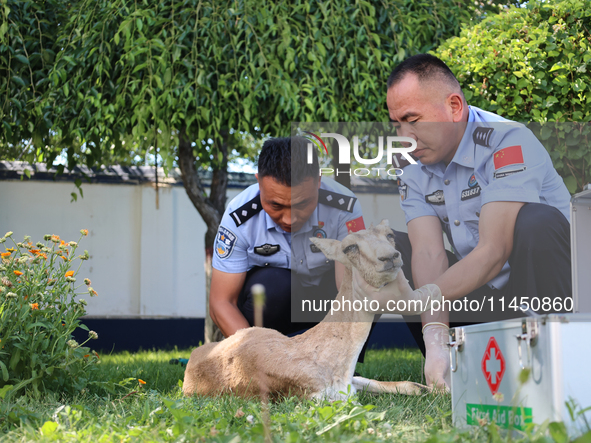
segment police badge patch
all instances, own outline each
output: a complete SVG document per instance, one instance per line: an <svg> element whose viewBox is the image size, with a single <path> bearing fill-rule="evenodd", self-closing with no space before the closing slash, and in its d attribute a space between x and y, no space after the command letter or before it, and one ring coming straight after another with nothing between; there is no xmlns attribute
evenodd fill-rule
<svg viewBox="0 0 591 443"><path fill-rule="evenodd" d="M228 229L220 225L218 232L215 242L215 251L220 259L224 259L230 256L232 252L237 238L235 234Z"/></svg>
<svg viewBox="0 0 591 443"><path fill-rule="evenodd" d="M327 238L327 234L326 233L322 228L321 226L314 226L313 228L313 232L312 236L318 238Z"/></svg>
<svg viewBox="0 0 591 443"><path fill-rule="evenodd" d="M314 226L312 236L318 238L327 238L327 234L326 233L322 228L324 225L324 223L319 221L319 226ZM317 246L312 243L311 242L310 247L310 248L313 253L317 253L322 251L317 247Z"/></svg>
<svg viewBox="0 0 591 443"><path fill-rule="evenodd" d="M399 179L398 179L397 183L400 197L402 201L403 201L408 198L408 188L406 184Z"/></svg>
<svg viewBox="0 0 591 443"><path fill-rule="evenodd" d="M478 183L475 177L475 174L472 174L468 182L468 188L461 191L461 202L479 196L481 192L481 188Z"/></svg>

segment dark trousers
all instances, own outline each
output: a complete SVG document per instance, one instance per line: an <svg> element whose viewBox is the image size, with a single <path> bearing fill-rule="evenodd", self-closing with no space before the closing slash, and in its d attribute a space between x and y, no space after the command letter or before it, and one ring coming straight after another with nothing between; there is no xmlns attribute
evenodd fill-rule
<svg viewBox="0 0 591 443"><path fill-rule="evenodd" d="M570 226L568 221L558 209L544 204L530 203L523 206L518 214L515 226L512 252L509 259L511 270L508 283L501 289L493 289L485 285L466 295L462 300L466 299L469 307L470 300L477 300L480 305L485 301L482 312L464 311L452 309L450 313L450 327L454 327L520 317L526 315L519 309L509 308L509 304L520 305L522 298L527 298L534 310L541 314L553 312L567 312L563 309L555 310L555 306L564 306L564 299L572 296L571 260L570 251ZM415 288L412 276L411 260L412 252L408 234L395 231L396 248L401 254L404 263L402 269L411 286ZM421 351L425 354L420 316L406 316L405 320ZM450 267L458 261L453 253L446 250ZM550 305L541 303L546 298L551 301ZM558 298L562 300L554 306L552 301Z"/></svg>
<svg viewBox="0 0 591 443"><path fill-rule="evenodd" d="M309 300L333 300L337 294L334 272L334 268L324 274L319 286L305 286L300 282L299 278L288 269L269 267L255 267L248 271L245 282L237 303L239 309L248 322L250 326L254 326L254 301L252 293L252 285L261 284L265 287L266 297L263 312L263 327L274 329L286 335L310 329L321 321L326 312L320 312L310 313L311 317L305 322L292 322L291 309L302 305L298 302L302 297ZM367 339L358 361L363 362L367 346Z"/></svg>

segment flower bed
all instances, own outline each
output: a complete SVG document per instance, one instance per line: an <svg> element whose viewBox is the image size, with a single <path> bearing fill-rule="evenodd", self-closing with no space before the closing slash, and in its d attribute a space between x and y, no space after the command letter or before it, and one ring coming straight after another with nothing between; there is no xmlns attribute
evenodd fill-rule
<svg viewBox="0 0 591 443"><path fill-rule="evenodd" d="M56 235L46 235L43 242L32 243L27 235L22 242L15 242L12 232L8 232L0 241L8 247L0 255L0 397L4 397L8 391L12 394L31 390L36 394L48 390L58 392L78 392L85 388L91 380L92 372L100 357L83 344L99 336L79 322L85 312L86 301L78 296L97 296L96 292L90 285L90 280L85 278L82 283L77 284L77 276L83 261L89 259L88 251L77 254L78 244L89 232L82 229L80 240L66 242ZM88 339L80 345L73 339L72 332L79 327L88 331Z"/></svg>

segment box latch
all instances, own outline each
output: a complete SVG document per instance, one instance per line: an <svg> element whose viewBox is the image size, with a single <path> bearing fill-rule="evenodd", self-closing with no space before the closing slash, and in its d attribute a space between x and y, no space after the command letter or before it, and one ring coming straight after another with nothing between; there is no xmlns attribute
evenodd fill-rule
<svg viewBox="0 0 591 443"><path fill-rule="evenodd" d="M458 351L462 351L465 339L465 333L464 328L460 327L455 328L451 328L449 332L449 342L448 344L450 352L450 368L452 372L456 372L458 367L457 363L458 355Z"/></svg>
<svg viewBox="0 0 591 443"><path fill-rule="evenodd" d="M518 347L519 366L523 369L531 366L532 358L531 347L536 345L539 332L539 325L537 320L529 318L523 318L521 325L521 334L516 335ZM524 365L522 348L525 343L527 358L527 363Z"/></svg>

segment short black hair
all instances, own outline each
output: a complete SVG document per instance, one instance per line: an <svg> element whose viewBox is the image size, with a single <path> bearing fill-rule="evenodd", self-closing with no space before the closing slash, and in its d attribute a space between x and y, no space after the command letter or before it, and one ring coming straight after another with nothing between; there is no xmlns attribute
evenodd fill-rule
<svg viewBox="0 0 591 443"><path fill-rule="evenodd" d="M405 60L395 67L388 78L387 85L388 90L394 85L400 81L409 73L415 74L418 78L419 82L438 79L442 79L448 83L461 91L460 85L454 74L444 62L435 56L428 54L417 54Z"/></svg>
<svg viewBox="0 0 591 443"><path fill-rule="evenodd" d="M311 143L305 138L297 136L295 137L272 138L265 141L258 159L258 178L271 177L281 184L288 186L297 186L309 178L319 178L319 164L316 149L312 149L312 163L308 165L308 143Z"/></svg>

